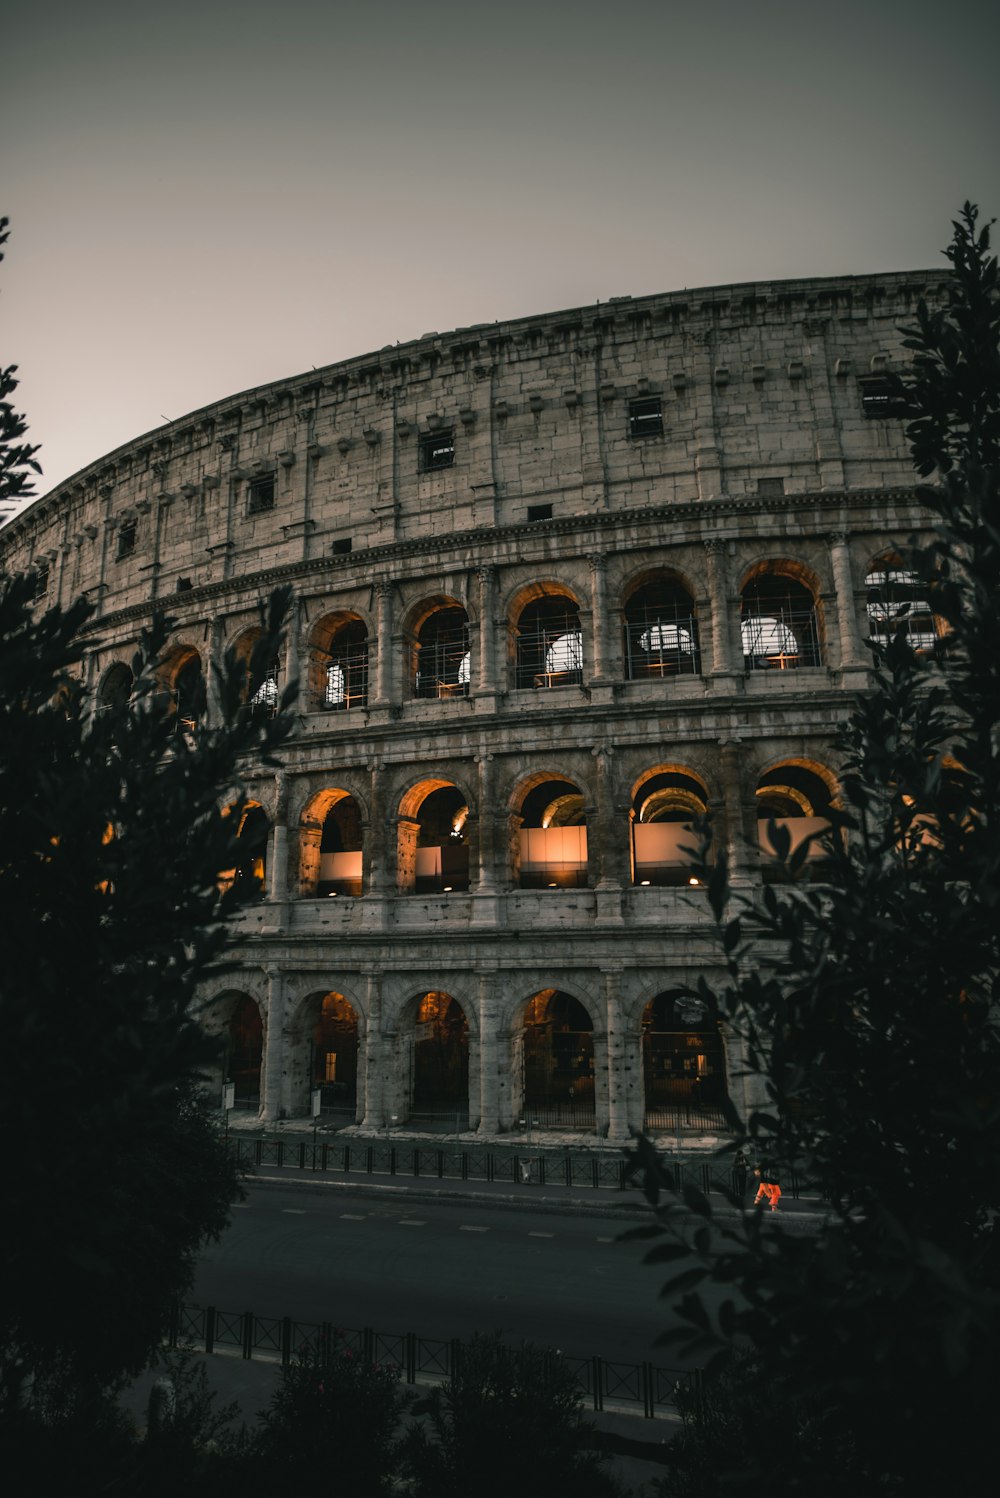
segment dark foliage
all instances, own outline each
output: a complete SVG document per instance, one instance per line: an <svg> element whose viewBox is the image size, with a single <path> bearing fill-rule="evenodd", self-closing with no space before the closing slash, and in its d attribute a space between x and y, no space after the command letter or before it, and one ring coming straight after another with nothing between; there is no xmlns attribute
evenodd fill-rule
<svg viewBox="0 0 1000 1498"><path fill-rule="evenodd" d="M0 982L0 1126L8 1143L0 1284L0 1345L6 1394L14 1399L23 1376L52 1364L100 1382L142 1367L161 1334L171 1298L185 1290L200 1242L223 1229L239 1182L196 1082L216 1053L192 1007L196 983L210 969L218 971L231 930L226 921L254 891L247 880L220 892L220 873L236 865L235 836L244 803L238 769L245 755L267 764L290 728L288 712L264 721L239 710L245 670L228 660L219 693L228 717L220 725L182 733L156 667L171 625L159 618L141 643L132 702L101 706L79 680L88 604L37 613L31 579L14 577L0 585L0 898L8 931ZM274 658L288 600L277 593L266 610L260 652Z"/></svg>
<svg viewBox="0 0 1000 1498"><path fill-rule="evenodd" d="M31 473L40 474L41 468L35 457L39 447L21 441L27 430L27 423L23 415L15 411L9 400L19 383L15 377L17 365L0 366L0 502L29 498L35 492ZM0 221L0 245L5 244L9 237L7 227L9 220L4 216ZM0 250L0 260L5 258Z"/></svg>
<svg viewBox="0 0 1000 1498"><path fill-rule="evenodd" d="M300 1485L303 1491L328 1481L334 1472L338 1490L360 1498L377 1498L391 1491L398 1454L398 1429L403 1403L398 1386L399 1370L365 1361L343 1345L337 1344L325 1355L305 1353L283 1372L280 1386L260 1418L260 1428L251 1441L242 1491L269 1496L286 1485Z"/></svg>
<svg viewBox="0 0 1000 1498"><path fill-rule="evenodd" d="M988 1441L1000 1313L1000 1256L995 1225L1000 1207L1000 1032L998 1007L1000 871L1000 297L988 233L967 204L948 254L954 269L948 308L934 313L922 304L906 341L915 358L902 381L916 469L935 480L918 494L936 520L931 544L899 548L925 584L942 629L938 649L918 656L901 631L874 651L874 683L840 733L842 802L823 887L766 888L757 907L731 899L723 862L709 879L728 975L724 988L700 983L697 997L746 1040L751 1070L764 1080L770 1104L750 1120L745 1140L759 1158L823 1185L832 1207L819 1237L800 1237L756 1213L732 1228L695 1192L680 1201L664 1188L650 1144L641 1140L634 1156L665 1236L648 1257L678 1269L664 1290L678 1302L681 1325L668 1338L709 1362L708 1405L692 1410L664 1491L674 1497L730 1492L890 1493L950 1489L958 1462L966 1484L982 1486L993 1469ZM732 1358L741 1344L754 1354L736 1370Z"/></svg>
<svg viewBox="0 0 1000 1498"><path fill-rule="evenodd" d="M443 1388L434 1390L424 1406L422 1423L411 1427L406 1443L403 1470L410 1480L413 1498L463 1498L474 1492L478 1498L508 1498L512 1492L523 1498L548 1498L563 1491L584 1498L612 1498L619 1491L594 1452L592 1427L583 1419L581 1387L556 1352L526 1344L511 1348L497 1336L480 1335L461 1345L457 1372Z"/></svg>

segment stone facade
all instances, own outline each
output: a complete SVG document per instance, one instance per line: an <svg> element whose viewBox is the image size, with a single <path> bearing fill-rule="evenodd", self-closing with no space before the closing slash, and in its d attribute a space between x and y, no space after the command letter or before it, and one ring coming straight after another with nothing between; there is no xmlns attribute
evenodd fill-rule
<svg viewBox="0 0 1000 1498"><path fill-rule="evenodd" d="M942 276L912 273L741 286L650 297L428 337L226 399L111 453L30 507L0 534L4 567L37 569L40 607L87 592L98 606L87 670L100 693L125 690L137 632L159 608L178 621L165 673L184 721L186 680L232 643L250 648L261 598L279 582L294 586L295 623L276 679L301 681L297 729L278 775L249 766L252 793L270 824L262 901L242 916L242 968L203 993L205 1024L231 1038L227 1066L243 1102L268 1120L308 1116L314 1089L333 1119L366 1127L467 1128L485 1135L551 1127L619 1140L641 1124L704 1140L718 1133L721 1088L744 1110L752 1104L734 1039L700 1028L698 1012L664 996L718 961L704 890L691 881L686 826L705 807L750 895L772 874L766 818L786 818L794 837L816 828L837 789L831 730L866 677L865 637L898 613L908 582L891 553L923 525L900 419L893 417L878 378L905 358L899 331L920 298L940 299ZM273 688L264 680L249 687L264 708Z"/></svg>

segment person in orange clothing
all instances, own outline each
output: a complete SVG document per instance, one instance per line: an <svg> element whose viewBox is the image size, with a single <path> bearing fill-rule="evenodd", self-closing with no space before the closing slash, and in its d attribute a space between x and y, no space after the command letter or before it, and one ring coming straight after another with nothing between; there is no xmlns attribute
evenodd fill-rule
<svg viewBox="0 0 1000 1498"><path fill-rule="evenodd" d="M772 1212L776 1211L782 1194L780 1186L766 1170L759 1166L754 1168L754 1174L758 1179L759 1183L758 1188L754 1201L754 1205L764 1200L768 1201Z"/></svg>

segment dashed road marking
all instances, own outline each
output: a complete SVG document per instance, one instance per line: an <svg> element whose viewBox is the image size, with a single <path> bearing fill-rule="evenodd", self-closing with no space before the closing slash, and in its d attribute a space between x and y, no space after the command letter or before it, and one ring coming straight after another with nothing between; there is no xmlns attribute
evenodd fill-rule
<svg viewBox="0 0 1000 1498"><path fill-rule="evenodd" d="M612 1243L616 1241L614 1237L606 1236L607 1237L598 1236L596 1239L597 1242L602 1243Z"/></svg>
<svg viewBox="0 0 1000 1498"><path fill-rule="evenodd" d="M297 1209L285 1208L287 1209L282 1209L283 1213L290 1215L306 1215L306 1209Z"/></svg>
<svg viewBox="0 0 1000 1498"><path fill-rule="evenodd" d="M246 1203L234 1203L233 1205L234 1209L241 1210L250 1210L250 1204Z"/></svg>
<svg viewBox="0 0 1000 1498"><path fill-rule="evenodd" d="M460 1230L465 1231L477 1232L484 1233L489 1231L488 1226L472 1225L460 1225Z"/></svg>
<svg viewBox="0 0 1000 1498"><path fill-rule="evenodd" d="M555 1237L555 1233L540 1231L529 1231L528 1236L536 1238L542 1238L551 1239Z"/></svg>
<svg viewBox="0 0 1000 1498"><path fill-rule="evenodd" d="M399 1225L421 1227L426 1225L426 1220L406 1219L400 1219Z"/></svg>
<svg viewBox="0 0 1000 1498"><path fill-rule="evenodd" d="M345 1220L360 1221L365 1220L365 1214L341 1213L340 1217Z"/></svg>

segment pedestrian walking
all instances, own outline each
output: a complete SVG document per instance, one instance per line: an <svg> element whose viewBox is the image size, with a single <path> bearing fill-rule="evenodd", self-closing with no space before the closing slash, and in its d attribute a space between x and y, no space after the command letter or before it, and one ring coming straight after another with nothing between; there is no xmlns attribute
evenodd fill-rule
<svg viewBox="0 0 1000 1498"><path fill-rule="evenodd" d="M754 1199L755 1206L763 1200L767 1201L772 1212L777 1211L782 1192L779 1184L772 1173L764 1167L755 1167L754 1175L759 1181L757 1192Z"/></svg>
<svg viewBox="0 0 1000 1498"><path fill-rule="evenodd" d="M732 1185L734 1194L738 1197L741 1207L745 1199L748 1180L749 1161L744 1151L740 1149L736 1153L733 1159L732 1170Z"/></svg>

